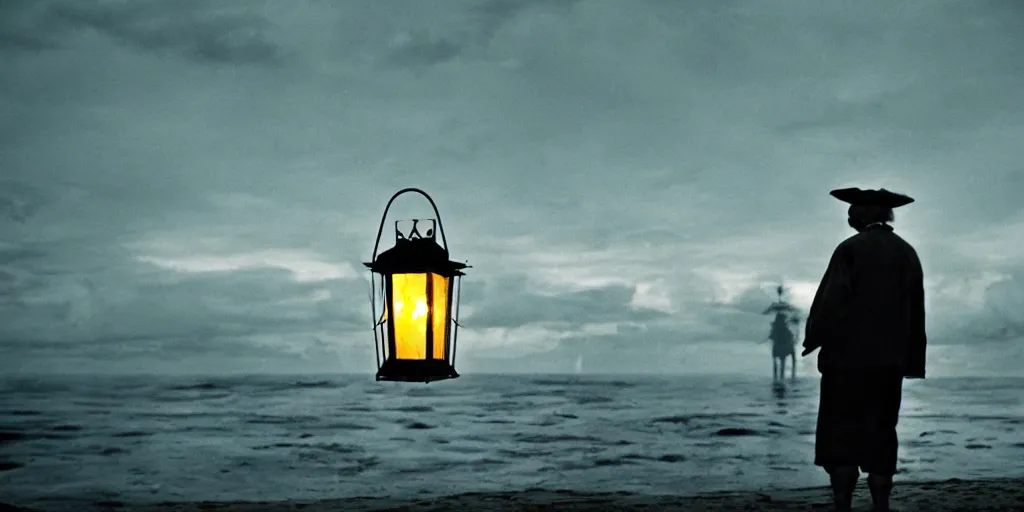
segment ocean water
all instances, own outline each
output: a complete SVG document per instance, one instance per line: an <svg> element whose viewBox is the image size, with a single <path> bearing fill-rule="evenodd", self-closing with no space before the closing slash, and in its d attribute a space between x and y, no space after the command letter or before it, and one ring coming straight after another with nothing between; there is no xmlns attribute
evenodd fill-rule
<svg viewBox="0 0 1024 512"><path fill-rule="evenodd" d="M528 376L472 375L432 384L377 383L369 376L134 377L97 376L9 378L0 383L0 501L55 510L87 510L98 501L130 503L187 500L262 500L340 498L354 496L430 496L463 492L536 488L669 493L805 487L827 484L826 476L812 464L818 378L804 377L778 390L768 379L737 376ZM902 412L899 480L1024 476L1024 427L1023 378L940 378L906 382Z"/></svg>

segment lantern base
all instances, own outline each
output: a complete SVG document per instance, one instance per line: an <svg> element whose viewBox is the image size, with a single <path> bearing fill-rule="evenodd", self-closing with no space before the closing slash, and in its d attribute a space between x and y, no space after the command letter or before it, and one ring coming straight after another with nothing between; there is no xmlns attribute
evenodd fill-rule
<svg viewBox="0 0 1024 512"><path fill-rule="evenodd" d="M381 366L376 375L376 381L429 382L456 378L460 377L452 365L443 360L420 360L388 359Z"/></svg>

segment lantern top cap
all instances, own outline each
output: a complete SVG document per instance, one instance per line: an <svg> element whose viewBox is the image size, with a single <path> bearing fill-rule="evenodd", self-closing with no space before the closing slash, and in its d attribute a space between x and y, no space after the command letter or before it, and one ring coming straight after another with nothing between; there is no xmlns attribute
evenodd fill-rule
<svg viewBox="0 0 1024 512"><path fill-rule="evenodd" d="M395 246L379 254L373 262L363 264L372 271L383 274L412 273L421 273L430 272L447 276L459 276L464 274L460 271L468 267L465 263L450 260L447 251L431 239L425 238L415 238L413 239L399 239Z"/></svg>
<svg viewBox="0 0 1024 512"><path fill-rule="evenodd" d="M371 262L363 264L374 272L384 274L431 272L449 276L463 275L460 271L468 266L462 263L449 260L447 243L439 212L432 198L422 190L415 188L405 188L393 195L386 205L379 228ZM428 200L435 214L435 219L429 219L431 226L420 231L419 221L427 219L412 219L412 226L407 235L399 229L399 222L395 222L396 245L378 255L380 240L387 214L393 202L401 195L409 192L418 193ZM442 246L437 243L436 235L439 230Z"/></svg>

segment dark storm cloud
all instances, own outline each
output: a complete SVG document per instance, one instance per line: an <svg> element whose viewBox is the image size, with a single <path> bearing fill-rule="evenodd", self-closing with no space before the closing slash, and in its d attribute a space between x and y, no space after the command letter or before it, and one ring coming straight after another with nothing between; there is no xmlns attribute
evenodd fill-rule
<svg viewBox="0 0 1024 512"><path fill-rule="evenodd" d="M145 51L159 53L172 52L197 61L226 64L275 64L282 58L279 47L268 39L264 32L269 23L260 16L246 13L228 14L212 9L209 3L195 0L119 2L53 0L44 2L10 2L0 12L5 13L0 42L9 48L39 51L72 45L68 38L83 30L93 30L120 43ZM244 9L240 3L234 2L220 5Z"/></svg>
<svg viewBox="0 0 1024 512"><path fill-rule="evenodd" d="M23 247L9 246L11 247L0 246L0 266L4 266L39 258L45 257L46 252L32 247Z"/></svg>
<svg viewBox="0 0 1024 512"><path fill-rule="evenodd" d="M505 25L509 23L525 10L533 8L542 8L561 13L565 13L569 9L580 2L580 0L492 0L478 3L470 7L470 11L474 16L479 25L479 32L486 36L481 39L488 39Z"/></svg>
<svg viewBox="0 0 1024 512"><path fill-rule="evenodd" d="M462 53L462 47L455 43L440 37L422 33L409 34L408 39L398 42L398 48L391 54L390 59L397 64L404 65L432 65L442 63L454 59Z"/></svg>
<svg viewBox="0 0 1024 512"><path fill-rule="evenodd" d="M367 287L360 281L336 280L297 282L288 271L277 269L258 269L184 274L141 263L119 262L113 272L93 273L87 278L62 282L59 294L39 292L50 278L41 270L42 264L28 265L26 258L21 258L22 268L35 269L35 275L22 276L24 281L35 282L34 290L27 285L18 290L8 285L0 309L9 316L2 337L3 345L25 351L27 356L39 350L52 350L63 347L85 354L93 348L124 346L133 350L162 350L169 354L187 354L203 348L202 352L221 353L217 340L280 335L286 351L288 337L305 333L332 336L369 330L369 322L361 313Z"/></svg>
<svg viewBox="0 0 1024 512"><path fill-rule="evenodd" d="M8 50L21 51L31 51L35 52L54 49L59 46L52 41L39 37L28 34L18 33L6 27L0 33L0 51Z"/></svg>
<svg viewBox="0 0 1024 512"><path fill-rule="evenodd" d="M43 194L37 189L26 184L11 180L0 180L0 217L5 217L14 221L24 223L44 204Z"/></svg>
<svg viewBox="0 0 1024 512"><path fill-rule="evenodd" d="M303 367L318 358L362 368L374 358L366 284L361 278L385 200L406 185L425 188L439 205L454 258L473 264L464 281L465 361L540 368L583 360L588 371L602 367L594 358L629 360L632 368L673 368L673 361L699 361L690 347L712 342L723 366L739 359L762 362L770 283L783 277L797 305L806 310L834 246L848 235L845 206L826 194L832 187L884 187L908 193L918 201L896 213L896 230L917 247L926 268L930 338L937 344L1019 339L1024 183L1021 9L1015 3L918 1L892 2L445 1L301 2L248 1L112 2L0 1L0 315L14 365L46 368L67 348L67 369L126 348L122 361L189 369ZM401 200L387 221L431 214L423 200ZM177 362L158 362L161 350Z"/></svg>
<svg viewBox="0 0 1024 512"><path fill-rule="evenodd" d="M468 54L471 57L486 50L498 32L525 11L534 9L563 14L580 0L493 0L469 5L465 13L460 13L448 20L451 25L440 32L436 29L428 30L409 30L392 43L393 48L388 56L389 61L400 66L431 66L449 62Z"/></svg>
<svg viewBox="0 0 1024 512"><path fill-rule="evenodd" d="M38 51L52 49L58 47L52 37L53 27L47 27L53 23L47 19L47 3L31 0L7 0L0 3L0 51Z"/></svg>

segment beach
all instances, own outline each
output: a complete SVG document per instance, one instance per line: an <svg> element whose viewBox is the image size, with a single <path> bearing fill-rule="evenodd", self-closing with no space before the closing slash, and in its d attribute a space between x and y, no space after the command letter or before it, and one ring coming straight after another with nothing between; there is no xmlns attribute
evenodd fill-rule
<svg viewBox="0 0 1024 512"><path fill-rule="evenodd" d="M131 510L143 512L283 512L287 511L322 512L348 511L355 512L383 511L410 512L436 512L452 510L499 511L528 511L559 510L594 511L639 510L690 511L746 510L819 511L831 509L828 488L810 488L764 492L724 492L690 496L661 495L657 496L628 493L587 493L565 490L527 490L520 492L482 493L468 493L423 500L391 500L384 498L357 498L315 501L251 502L200 502L129 506L118 502L103 502L92 505L98 510ZM1024 479L1006 479L969 481L952 479L940 482L905 482L897 485L893 494L893 510L906 512L917 511L945 512L950 511L1024 511ZM871 511L870 497L862 480L854 501L854 511ZM5 508L0 504L0 511L36 512L28 508Z"/></svg>
<svg viewBox="0 0 1024 512"><path fill-rule="evenodd" d="M454 381L420 385L379 383L366 376L261 376L223 377L177 376L16 378L0 382L0 502L48 512L88 512L94 510L524 510L551 505L564 510L828 510L827 476L812 463L818 381L810 375L776 389L769 379L746 376L686 376L468 375ZM1024 476L1023 412L1020 395L1024 378L935 378L906 384L900 426L899 468L894 501L899 510L1019 510ZM867 511L870 503L863 484L857 502Z"/></svg>

